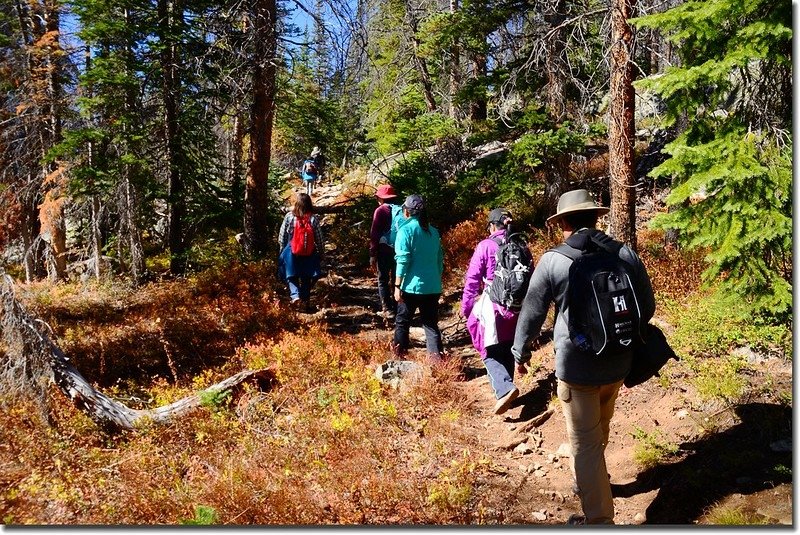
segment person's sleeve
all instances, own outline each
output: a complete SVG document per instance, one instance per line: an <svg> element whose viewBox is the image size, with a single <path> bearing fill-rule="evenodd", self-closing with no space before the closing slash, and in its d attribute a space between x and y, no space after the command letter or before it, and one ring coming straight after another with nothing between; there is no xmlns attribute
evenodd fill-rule
<svg viewBox="0 0 800 535"><path fill-rule="evenodd" d="M639 256L631 251L632 262L637 278L637 296L639 299L640 312L643 323L648 323L655 313L656 303L651 281L646 269Z"/></svg>
<svg viewBox="0 0 800 535"><path fill-rule="evenodd" d="M464 316L469 315L480 292L481 288L482 282L486 275L486 257L484 249L479 242L470 260L465 277L464 288L462 296L461 309Z"/></svg>
<svg viewBox="0 0 800 535"><path fill-rule="evenodd" d="M528 342L539 336L541 328L545 321L551 304L553 300L553 290L550 282L549 267L550 263L546 254L540 261L531 278L526 295L523 301L515 332L514 342L511 350L515 360L519 364L526 364L532 358Z"/></svg>
<svg viewBox="0 0 800 535"><path fill-rule="evenodd" d="M278 234L278 240L279 250L282 251L285 247L288 242L288 237L290 213L287 213L284 218L280 227Z"/></svg>
<svg viewBox="0 0 800 535"><path fill-rule="evenodd" d="M318 218L315 216L313 225L315 244L320 254L320 255L324 255L325 249L324 238L321 230L321 226Z"/></svg>
<svg viewBox="0 0 800 535"><path fill-rule="evenodd" d="M399 230L395 240L396 278L402 281L405 277L407 275L411 260L411 238L408 232L404 232L405 227Z"/></svg>
<svg viewBox="0 0 800 535"><path fill-rule="evenodd" d="M387 213L388 210L381 208L386 205L382 205L374 210L370 232L369 251L369 257L377 257L378 246L381 236L383 235L390 224L390 216L391 212Z"/></svg>
<svg viewBox="0 0 800 535"><path fill-rule="evenodd" d="M444 254L441 242L441 237L438 241L438 262L439 276L441 281L444 271Z"/></svg>

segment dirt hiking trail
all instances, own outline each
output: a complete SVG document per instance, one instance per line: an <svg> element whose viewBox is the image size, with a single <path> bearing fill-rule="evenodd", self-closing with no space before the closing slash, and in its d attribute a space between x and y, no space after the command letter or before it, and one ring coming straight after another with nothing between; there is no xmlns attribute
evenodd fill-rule
<svg viewBox="0 0 800 535"><path fill-rule="evenodd" d="M791 525L793 516L791 475L782 477L775 467L792 467L791 440L791 408L778 403L756 387L735 407L701 400L687 379L688 368L672 361L668 386L661 386L657 378L628 390L623 386L616 404L606 456L618 524L707 524L706 514L714 505L738 510L773 525ZM472 345L464 323L455 313L461 297L460 289L443 294L440 304L440 322L448 365L459 370L458 388L464 399L462 410L471 442L462 447L477 448L492 461L491 475L478 481L486 523L521 524L564 524L572 513L581 514L580 500L573 494L569 452L563 416L556 400L552 342L542 345L532 358L542 364L523 377L514 377L521 394L509 411L499 417L491 412L495 401L483 364ZM392 359L389 347L394 325L380 314L375 277L367 267L343 263L334 250L342 244L330 244L325 267L327 274L311 292L319 311L303 315L305 321L322 323L330 333L385 342L387 361ZM680 448L664 465L644 469L634 461L634 451L642 440L637 431L655 432ZM748 378L752 386L768 382L791 391L793 364L782 359L752 355L759 371ZM425 364L426 356L423 330L415 320L411 327L412 350L407 358ZM313 194L315 205L324 206L341 194L341 186L319 186ZM788 425L778 442L767 429ZM323 217L323 230L333 220L335 213Z"/></svg>

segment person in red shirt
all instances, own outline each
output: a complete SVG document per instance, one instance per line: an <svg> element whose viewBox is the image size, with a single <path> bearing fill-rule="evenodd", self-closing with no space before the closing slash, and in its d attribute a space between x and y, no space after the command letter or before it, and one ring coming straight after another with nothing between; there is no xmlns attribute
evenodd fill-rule
<svg viewBox="0 0 800 535"><path fill-rule="evenodd" d="M382 310L384 315L393 318L396 313L396 304L391 286L394 276L396 267L395 260L394 243L388 243L388 236L392 220L392 205L398 205L398 195L392 186L387 183L378 187L375 195L378 205L373 214L370 235L369 247L370 267L377 276L378 292Z"/></svg>

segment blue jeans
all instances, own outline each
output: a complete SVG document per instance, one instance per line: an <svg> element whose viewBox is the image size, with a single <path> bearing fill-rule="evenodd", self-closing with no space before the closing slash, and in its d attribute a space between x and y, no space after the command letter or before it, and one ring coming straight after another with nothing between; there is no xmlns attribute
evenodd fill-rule
<svg viewBox="0 0 800 535"><path fill-rule="evenodd" d="M298 299L305 301L309 301L311 290L314 284L314 280L312 278L302 277L288 277L287 282L289 287L291 300L294 301Z"/></svg>
<svg viewBox="0 0 800 535"><path fill-rule="evenodd" d="M377 278L379 299L381 303L382 309L387 310L396 311L397 304L394 299L393 292L390 282L394 280L396 265L393 249L385 248L379 246L377 257Z"/></svg>
<svg viewBox="0 0 800 535"><path fill-rule="evenodd" d="M486 356L483 362L490 380L496 399L499 399L507 394L516 387L513 382L515 363L511 351L511 347L514 341L508 341L486 347Z"/></svg>
<svg viewBox="0 0 800 535"><path fill-rule="evenodd" d="M438 301L441 294L415 294L402 292L402 301L397 303L397 310L393 343L395 351L400 354L407 353L409 346L409 331L411 319L418 308L426 338L426 346L428 353L442 353L443 349L441 338L441 333L438 327Z"/></svg>

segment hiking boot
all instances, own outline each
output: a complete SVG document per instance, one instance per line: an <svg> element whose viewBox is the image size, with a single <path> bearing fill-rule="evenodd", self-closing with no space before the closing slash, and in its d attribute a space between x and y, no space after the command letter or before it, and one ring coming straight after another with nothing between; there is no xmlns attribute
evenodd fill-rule
<svg viewBox="0 0 800 535"><path fill-rule="evenodd" d="M571 514L566 523L568 525L585 525L586 521L585 516L578 514Z"/></svg>
<svg viewBox="0 0 800 535"><path fill-rule="evenodd" d="M497 401L494 407L494 414L499 415L505 413L510 407L513 401L517 398L519 394L519 390L515 387L505 395L499 399Z"/></svg>

